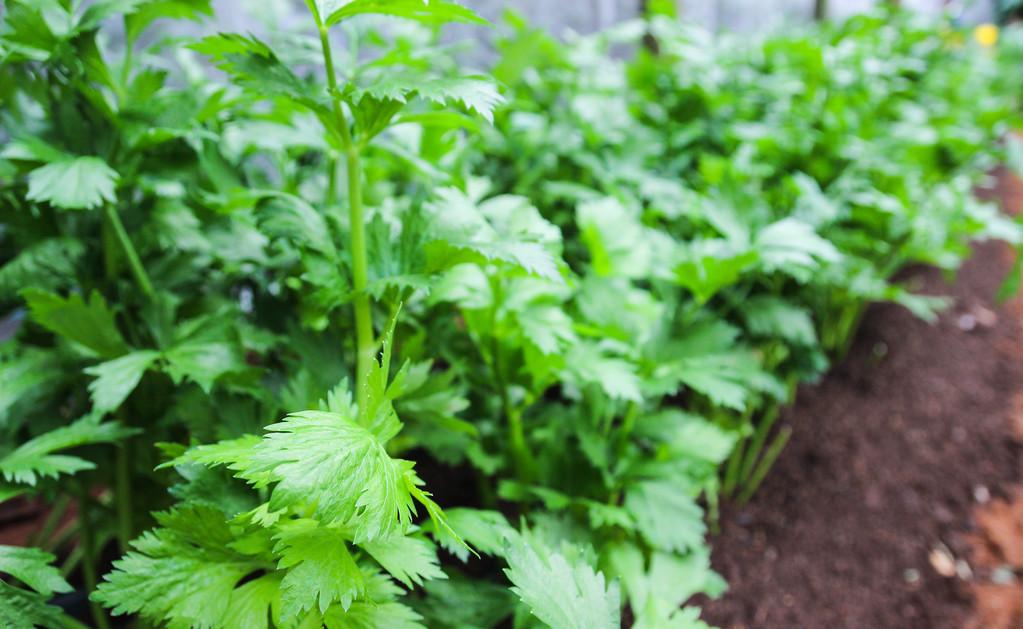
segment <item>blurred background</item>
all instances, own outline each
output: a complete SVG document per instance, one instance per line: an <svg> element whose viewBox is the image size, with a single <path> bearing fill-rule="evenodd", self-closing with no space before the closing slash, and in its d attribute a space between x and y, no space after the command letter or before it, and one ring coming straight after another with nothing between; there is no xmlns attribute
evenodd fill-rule
<svg viewBox="0 0 1023 629"><path fill-rule="evenodd" d="M783 25L813 20L816 12L821 12L832 18L839 19L869 10L883 0L675 0L684 18L708 28L748 32L767 30ZM558 2L547 0L462 0L464 4L492 21L499 21L504 10L510 8L526 16L531 23L555 33L571 30L582 33L589 33L638 15L645 0L565 0ZM999 17L1023 5L1023 0L901 0L902 6L922 13L936 16L946 11L957 21L965 25L996 21ZM288 23L293 19L304 19L301 2L293 0L265 0L260 3L260 11L273 16L277 24ZM237 0L215 0L218 19L232 29L258 26L247 13L235 10L241 3Z"/></svg>

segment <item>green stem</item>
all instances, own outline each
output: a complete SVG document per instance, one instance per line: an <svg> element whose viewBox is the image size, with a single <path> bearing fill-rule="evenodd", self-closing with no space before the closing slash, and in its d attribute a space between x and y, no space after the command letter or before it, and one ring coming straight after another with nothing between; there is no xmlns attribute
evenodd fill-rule
<svg viewBox="0 0 1023 629"><path fill-rule="evenodd" d="M328 86L331 98L333 112L345 152L347 171L350 232L351 266L355 296L353 302L356 330L357 355L356 378L356 389L360 412L368 408L369 396L368 377L373 364L376 345L372 324L371 307L368 292L368 258L366 246L365 223L362 192L362 171L360 157L360 146L354 141L341 103L327 27L323 23L318 13L314 11L317 23Z"/></svg>
<svg viewBox="0 0 1023 629"><path fill-rule="evenodd" d="M619 433L620 449L626 446L633 430L640 411L640 405L633 401L629 403L623 419L622 425Z"/></svg>
<svg viewBox="0 0 1023 629"><path fill-rule="evenodd" d="M91 521L90 496L83 485L80 493L79 508L79 524L80 542L83 554L82 568L83 578L86 588L90 594L96 589L97 580L95 570L97 555L96 556L95 537ZM90 609L97 629L109 629L107 618L102 608L95 602L90 599Z"/></svg>
<svg viewBox="0 0 1023 629"><path fill-rule="evenodd" d="M512 403L508 391L508 387L502 368L498 341L494 336L491 343L491 365L501 401L502 412L508 423L508 441L517 478L524 484L530 484L533 480L534 462L526 440L521 409L517 409Z"/></svg>
<svg viewBox="0 0 1023 629"><path fill-rule="evenodd" d="M740 473L741 463L745 455L746 438L741 438L737 442L729 458L725 474L725 478L722 489L725 496L730 497L733 493L738 484Z"/></svg>
<svg viewBox="0 0 1023 629"><path fill-rule="evenodd" d="M332 153L328 158L328 179L327 190L325 194L325 204L332 207L336 202L337 197L338 163L337 157Z"/></svg>
<svg viewBox="0 0 1023 629"><path fill-rule="evenodd" d="M134 278L140 289L149 300L155 299L156 293L138 254L124 226L116 209L109 203L104 206L104 210L109 223L117 238L121 248L127 259Z"/></svg>
<svg viewBox="0 0 1023 629"><path fill-rule="evenodd" d="M776 460L790 439L792 434L792 428L788 426L784 426L772 443L758 465L750 480L739 497L737 502L741 506L748 502L757 490L774 464Z"/></svg>
<svg viewBox="0 0 1023 629"><path fill-rule="evenodd" d="M767 437L780 414L780 404L773 403L766 411L758 423L753 436L747 449L738 479L739 484L747 482L766 443Z"/></svg>
<svg viewBox="0 0 1023 629"><path fill-rule="evenodd" d="M362 199L361 165L357 151L349 150L347 157L350 215L350 240L352 263L353 284L355 295L353 303L355 316L357 341L357 372L356 383L361 410L368 407L369 388L368 378L374 359L376 344L373 331L369 295L367 291L368 283L368 260Z"/></svg>
<svg viewBox="0 0 1023 629"><path fill-rule="evenodd" d="M747 437L746 427L750 425L752 416L754 409L750 402L747 406L740 419L739 425L742 435L736 443L730 456L726 469L722 492L725 496L730 497L738 486L739 482L739 476L741 469L748 438Z"/></svg>

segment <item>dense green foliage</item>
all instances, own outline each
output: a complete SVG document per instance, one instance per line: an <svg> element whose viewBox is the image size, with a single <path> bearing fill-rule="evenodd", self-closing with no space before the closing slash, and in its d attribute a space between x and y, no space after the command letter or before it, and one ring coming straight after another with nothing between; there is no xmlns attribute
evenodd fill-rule
<svg viewBox="0 0 1023 629"><path fill-rule="evenodd" d="M699 609L682 606L695 594L719 595L727 585L710 568L706 532L721 500L748 500L785 444L790 429L777 425L779 409L845 351L867 303L888 299L930 318L944 303L892 281L898 270L919 262L955 271L976 239L1022 240L1019 228L971 193L1003 153L1022 162L1023 144L999 142L1016 117L1023 89L1000 69L1000 53L901 14L869 15L817 30L747 41L709 35L663 14L562 43L510 16L491 72L466 72L463 52L439 38L442 24L483 22L459 4L440 0L307 0L311 32L275 33L271 41L223 32L195 40L159 39L157 20L209 18L208 0L7 0L0 40L0 303L22 324L0 346L1 497L42 496L55 514L30 548L0 547L0 615L6 626L70 626L75 622L46 601L75 573L92 596L92 623L106 627L109 613L174 627L494 627L617 627L627 606L636 627L700 628ZM98 584L101 552L115 543L123 556ZM56 522L76 505L73 550ZM1018 33L1006 37L1006 58L1021 58ZM109 28L126 36L120 52L102 35Z"/></svg>

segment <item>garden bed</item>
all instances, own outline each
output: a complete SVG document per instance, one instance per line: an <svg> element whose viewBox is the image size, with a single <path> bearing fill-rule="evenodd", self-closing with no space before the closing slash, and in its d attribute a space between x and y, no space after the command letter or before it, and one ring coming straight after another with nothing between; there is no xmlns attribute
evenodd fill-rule
<svg viewBox="0 0 1023 629"><path fill-rule="evenodd" d="M963 627L972 613L974 588L980 594L979 607L987 614L978 627L1016 627L1020 619L1002 611L1008 590L988 585L993 561L974 550L986 529L977 530L975 510L989 510L987 503L1012 494L1012 485L1021 478L1021 449L1012 422L1023 387L1023 311L1016 302L999 307L994 297L1012 261L1001 244L981 244L951 286L936 269L915 269L907 274L925 293L950 295L956 302L932 327L893 305L876 305L869 310L849 356L818 385L805 387L784 419L794 427L794 436L760 491L744 509L723 513L721 534L712 540L714 565L732 586L725 596L706 605L705 618L721 627ZM1000 193L1007 206L1018 211L1023 200L1018 182L1001 178ZM994 517L1008 517L1006 509L996 509Z"/></svg>

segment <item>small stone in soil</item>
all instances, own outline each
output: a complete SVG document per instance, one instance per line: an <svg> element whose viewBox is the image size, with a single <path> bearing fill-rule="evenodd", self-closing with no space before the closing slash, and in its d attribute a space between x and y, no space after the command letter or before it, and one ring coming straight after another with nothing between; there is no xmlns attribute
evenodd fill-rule
<svg viewBox="0 0 1023 629"><path fill-rule="evenodd" d="M941 576L948 578L956 576L956 563L949 550L944 545L939 543L939 545L932 549L929 555L929 560L934 570Z"/></svg>
<svg viewBox="0 0 1023 629"><path fill-rule="evenodd" d="M961 331L969 332L975 329L977 325L977 319L971 314L962 314L957 320L957 325Z"/></svg>
<svg viewBox="0 0 1023 629"><path fill-rule="evenodd" d="M974 489L973 495L977 503L981 504L985 504L989 502L991 498L990 490L986 486L982 485L977 485Z"/></svg>
<svg viewBox="0 0 1023 629"><path fill-rule="evenodd" d="M991 577L991 581L999 585L1009 585L1016 582L1016 576L1014 570L1008 566L1000 566L993 571Z"/></svg>
<svg viewBox="0 0 1023 629"><path fill-rule="evenodd" d="M957 576L962 580L967 581L971 579L973 575L972 570L967 562L961 558L955 561L955 571Z"/></svg>

